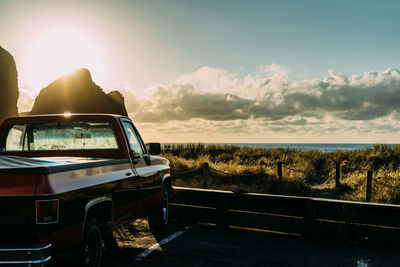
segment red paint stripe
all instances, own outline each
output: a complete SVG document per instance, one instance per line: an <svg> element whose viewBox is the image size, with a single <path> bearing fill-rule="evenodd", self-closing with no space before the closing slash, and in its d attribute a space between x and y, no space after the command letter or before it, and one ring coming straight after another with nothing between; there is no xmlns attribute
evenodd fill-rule
<svg viewBox="0 0 400 267"><path fill-rule="evenodd" d="M34 195L35 193L36 181L36 175L0 175L0 196L11 196L30 195Z"/></svg>

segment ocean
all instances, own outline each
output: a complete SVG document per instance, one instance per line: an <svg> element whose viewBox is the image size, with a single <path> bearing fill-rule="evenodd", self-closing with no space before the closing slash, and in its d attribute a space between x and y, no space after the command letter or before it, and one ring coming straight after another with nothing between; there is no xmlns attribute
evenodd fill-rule
<svg viewBox="0 0 400 267"><path fill-rule="evenodd" d="M346 143L342 144L336 143L206 143L203 145L233 145L241 147L262 148L288 148L301 150L305 151L312 150L320 150L324 152L331 152L339 150L357 150L369 148L373 148L376 144L363 144L357 143L359 144ZM391 146L399 144L397 144L387 144ZM167 143L170 144L172 143Z"/></svg>

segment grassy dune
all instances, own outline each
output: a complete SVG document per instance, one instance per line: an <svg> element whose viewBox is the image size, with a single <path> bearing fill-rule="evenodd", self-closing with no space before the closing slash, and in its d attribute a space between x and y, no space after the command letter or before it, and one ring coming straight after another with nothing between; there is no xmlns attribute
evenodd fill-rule
<svg viewBox="0 0 400 267"><path fill-rule="evenodd" d="M171 171L175 180L175 185L179 186L202 187L203 183L202 168L204 162L208 162L211 169L209 177L209 188L225 190L278 194L321 197L360 201L365 201L367 169L374 170L373 175L386 184L400 189L400 166L400 146L377 145L373 148L351 151L338 151L327 153L319 151L304 151L293 149L279 148L273 149L241 148L237 146L220 146L214 145L206 146L202 144L177 144L163 146L163 156L169 159L171 163ZM372 190L372 202L400 204L400 191L386 188L373 181ZM341 184L340 188L335 188L335 170L336 162L340 162L341 168ZM283 180L278 179L276 172L277 162L283 162ZM194 172L184 173L179 173L191 170Z"/></svg>

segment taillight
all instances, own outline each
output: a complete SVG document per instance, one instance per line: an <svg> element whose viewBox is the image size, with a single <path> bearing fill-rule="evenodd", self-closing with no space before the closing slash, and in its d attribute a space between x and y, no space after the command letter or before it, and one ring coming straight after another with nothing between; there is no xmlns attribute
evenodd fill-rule
<svg viewBox="0 0 400 267"><path fill-rule="evenodd" d="M59 210L58 212L59 206L58 199L52 199L50 200L36 200L36 223L39 224L45 224L56 223L58 222Z"/></svg>

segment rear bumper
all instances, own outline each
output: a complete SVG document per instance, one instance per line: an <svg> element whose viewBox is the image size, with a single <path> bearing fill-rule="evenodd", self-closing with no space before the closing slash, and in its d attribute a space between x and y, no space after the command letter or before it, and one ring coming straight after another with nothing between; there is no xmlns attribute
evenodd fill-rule
<svg viewBox="0 0 400 267"><path fill-rule="evenodd" d="M51 258L50 253L51 244L45 245L31 245L24 246L17 246L13 245L7 246L2 245L0 248L0 266L5 265L10 266L47 266L50 262Z"/></svg>

